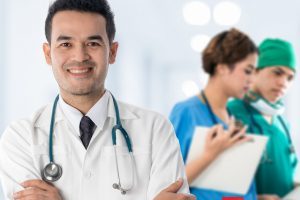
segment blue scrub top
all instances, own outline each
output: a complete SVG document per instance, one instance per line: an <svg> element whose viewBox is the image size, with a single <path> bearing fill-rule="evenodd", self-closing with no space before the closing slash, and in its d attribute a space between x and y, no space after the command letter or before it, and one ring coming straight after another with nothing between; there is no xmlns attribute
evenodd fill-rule
<svg viewBox="0 0 300 200"><path fill-rule="evenodd" d="M182 102L177 103L174 107L170 115L170 119L173 125L180 144L181 151L183 156L184 162L186 162L187 156L191 143L194 132L196 126L210 127L215 126L211 115L210 114L208 106L201 101L197 96L195 96ZM246 200L256 200L256 191L254 182L253 181L246 195L242 196L237 194L228 193L212 190L198 188L192 187L190 189L191 193L195 195L197 199L206 200L222 200L223 197L242 197ZM218 122L226 128L226 125L216 116L215 116Z"/></svg>

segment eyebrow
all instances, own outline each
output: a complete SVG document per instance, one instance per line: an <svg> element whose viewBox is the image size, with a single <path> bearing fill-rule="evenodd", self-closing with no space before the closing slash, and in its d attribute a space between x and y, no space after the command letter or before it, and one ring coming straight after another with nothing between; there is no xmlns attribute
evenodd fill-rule
<svg viewBox="0 0 300 200"><path fill-rule="evenodd" d="M276 71L276 70L283 74L285 74L289 76L290 77L294 77L294 74L290 74L282 69L280 68L278 68L273 70Z"/></svg>
<svg viewBox="0 0 300 200"><path fill-rule="evenodd" d="M99 35L91 35L93 36L89 36L88 39L89 40L95 40L104 41L102 37Z"/></svg>
<svg viewBox="0 0 300 200"><path fill-rule="evenodd" d="M55 40L57 41L70 40L71 40L72 37L68 36L61 35Z"/></svg>
<svg viewBox="0 0 300 200"><path fill-rule="evenodd" d="M91 40L98 40L102 42L104 41L102 37L99 35L93 35L91 36L90 36L86 39ZM72 38L73 37L62 35L60 35L57 39L56 41L60 41L71 40Z"/></svg>
<svg viewBox="0 0 300 200"><path fill-rule="evenodd" d="M277 71L283 74L285 74L289 75L289 74L285 72L285 71L280 68L276 68L276 69L273 70L276 71Z"/></svg>

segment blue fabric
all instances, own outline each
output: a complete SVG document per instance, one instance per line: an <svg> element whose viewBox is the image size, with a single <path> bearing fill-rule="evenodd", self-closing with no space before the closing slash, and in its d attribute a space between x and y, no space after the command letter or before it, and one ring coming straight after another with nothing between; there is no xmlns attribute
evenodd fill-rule
<svg viewBox="0 0 300 200"><path fill-rule="evenodd" d="M198 126L211 127L214 125L212 117L209 112L208 106L201 102L197 96L188 99L175 105L170 115L170 119L173 125L180 144L181 151L183 156L184 162L186 162L187 156L191 142L194 132L195 127ZM222 197L231 196L240 197L240 195L211 190L197 188L191 187L190 189L191 193L195 195L199 200L222 200ZM248 192L244 197L244 200L256 200L256 191L254 182L252 182ZM225 124L216 116L218 123L221 123L226 128Z"/></svg>

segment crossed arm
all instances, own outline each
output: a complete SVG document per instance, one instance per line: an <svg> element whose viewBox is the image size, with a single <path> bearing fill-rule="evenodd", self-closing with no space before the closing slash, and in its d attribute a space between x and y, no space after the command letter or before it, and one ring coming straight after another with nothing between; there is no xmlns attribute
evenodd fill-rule
<svg viewBox="0 0 300 200"><path fill-rule="evenodd" d="M62 198L60 194L58 189L51 184L45 182L41 180L35 179L33 180L29 180L22 183L21 184L24 188L24 190L17 192L13 194L13 198L16 200L62 200ZM183 182L182 178L163 190L153 199L156 200L196 200L196 199L193 195L185 194L180 194L176 192L182 187L183 183Z"/></svg>

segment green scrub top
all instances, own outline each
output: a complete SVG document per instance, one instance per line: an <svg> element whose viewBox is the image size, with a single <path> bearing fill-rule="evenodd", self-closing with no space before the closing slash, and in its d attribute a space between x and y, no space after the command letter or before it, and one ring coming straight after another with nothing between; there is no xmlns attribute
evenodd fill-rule
<svg viewBox="0 0 300 200"><path fill-rule="evenodd" d="M248 125L248 132L252 132L254 134L268 136L269 139L265 150L255 176L255 180L258 194L276 194L281 197L282 197L291 191L294 187L293 177L297 161L296 158L295 153L291 153L290 148L291 146L284 125L289 129L286 121L282 120L282 116L273 116L272 123L268 123L261 113L247 103L242 100L235 99L228 103L228 107L230 111L235 117L237 119ZM264 133L260 133L262 129Z"/></svg>

